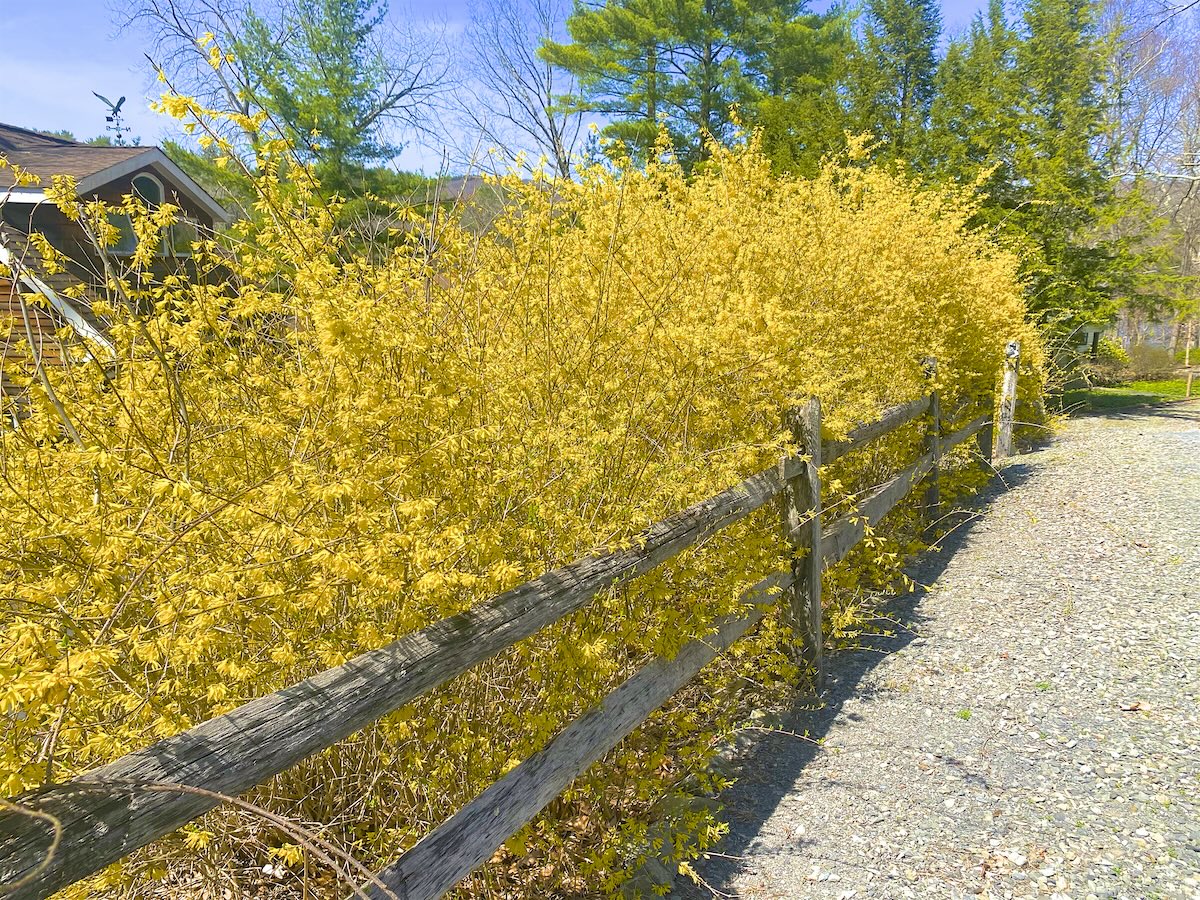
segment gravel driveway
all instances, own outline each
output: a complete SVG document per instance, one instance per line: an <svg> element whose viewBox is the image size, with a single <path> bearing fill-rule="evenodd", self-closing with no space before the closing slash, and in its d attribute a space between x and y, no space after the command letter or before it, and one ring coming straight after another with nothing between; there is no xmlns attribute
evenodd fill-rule
<svg viewBox="0 0 1200 900"><path fill-rule="evenodd" d="M1049 447L1020 457L1003 470L1007 488L993 491L981 515L952 534L943 552L928 556L913 574L926 588L897 602L898 636L834 656L826 707L787 713L782 728L822 738L820 747L794 736L768 733L741 763L738 783L723 796L731 832L717 853L695 866L708 886L678 885L676 898L882 898L917 897L1200 898L1200 403L1069 421Z"/></svg>

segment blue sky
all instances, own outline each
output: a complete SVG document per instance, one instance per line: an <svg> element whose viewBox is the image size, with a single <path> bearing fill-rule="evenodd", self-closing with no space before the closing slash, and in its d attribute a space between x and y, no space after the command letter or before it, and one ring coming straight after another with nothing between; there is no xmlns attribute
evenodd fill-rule
<svg viewBox="0 0 1200 900"><path fill-rule="evenodd" d="M37 129L69 130L82 140L103 133L105 109L92 90L111 98L128 97L123 110L126 122L144 144L155 144L176 135L172 122L150 111L149 102L159 95L143 56L144 44L139 33L118 31L110 4L119 4L121 0L0 0L6 38L0 61L0 122ZM418 0L406 9L399 1L392 4L391 16L442 22L452 34L460 29L466 17L466 0ZM946 30L955 31L966 25L987 0L944 0L943 14ZM412 168L435 168L441 156L434 151L413 149L405 153L399 163Z"/></svg>

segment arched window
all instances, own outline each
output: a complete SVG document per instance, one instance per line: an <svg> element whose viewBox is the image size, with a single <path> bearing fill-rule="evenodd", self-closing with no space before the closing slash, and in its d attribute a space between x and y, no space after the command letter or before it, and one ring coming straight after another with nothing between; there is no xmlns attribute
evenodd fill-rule
<svg viewBox="0 0 1200 900"><path fill-rule="evenodd" d="M157 178L149 174L143 173L135 176L132 181L133 194L152 208L162 204L164 195L163 186Z"/></svg>
<svg viewBox="0 0 1200 900"><path fill-rule="evenodd" d="M190 256L193 241L197 240L197 226L195 221L181 210L176 213L176 222L164 229L158 251L160 256L169 257L179 257ZM154 176L147 173L140 173L132 179L133 193L151 208L159 206L165 202L165 191L161 182Z"/></svg>

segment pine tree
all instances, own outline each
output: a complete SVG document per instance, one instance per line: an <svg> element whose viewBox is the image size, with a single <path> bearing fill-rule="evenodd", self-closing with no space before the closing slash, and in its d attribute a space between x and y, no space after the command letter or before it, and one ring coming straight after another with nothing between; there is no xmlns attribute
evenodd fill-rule
<svg viewBox="0 0 1200 900"><path fill-rule="evenodd" d="M856 129L873 134L884 143L879 156L891 159L908 159L917 156L934 96L937 65L936 51L941 29L940 11L936 0L868 0L861 42L852 62L850 85L851 122Z"/></svg>
<svg viewBox="0 0 1200 900"><path fill-rule="evenodd" d="M666 57L670 47L664 4L658 0L633 0L592 7L578 0L567 22L570 43L546 42L541 51L544 58L576 76L579 82L579 94L563 98L566 107L596 113L610 120L604 132L635 152L644 152L655 142L661 117L666 115L664 93L670 79ZM684 140L676 128L672 136L678 141Z"/></svg>
<svg viewBox="0 0 1200 900"><path fill-rule="evenodd" d="M986 14L977 17L965 39L951 43L939 70L926 147L928 165L935 178L964 185L979 184L982 196L981 222L1018 241L1023 249L1031 317L1049 327L1069 331L1086 321L1104 321L1129 265L1132 242L1106 239L1106 227L1126 214L1130 196L1117 197L1112 188L1111 170L1102 139L1105 129L1104 50L1095 25L1096 4L1090 0L1028 0L1020 31L1006 20L1001 0L991 0Z"/></svg>
<svg viewBox="0 0 1200 900"><path fill-rule="evenodd" d="M1120 262L1114 248L1106 246L1097 234L1101 224L1120 214L1110 179L1109 161L1099 149L1105 128L1104 51L1096 26L1097 4L1091 0L1030 0L1024 15L1026 35L1016 50L1016 72L1021 88L1019 108L1021 130L1014 154L1014 183L1022 188L1022 204L1012 212L1013 221L1028 236L1037 261L1029 266L1031 314L1046 325L1069 328L1088 320L1104 319L1112 305L1114 263Z"/></svg>
<svg viewBox="0 0 1200 900"><path fill-rule="evenodd" d="M761 42L759 52L750 59L760 90L759 98L748 112L748 123L761 131L763 149L777 171L814 175L824 157L843 146L849 125L841 96L854 46L848 18L838 10L820 16L800 9L790 16L771 23L769 38Z"/></svg>
<svg viewBox="0 0 1200 900"><path fill-rule="evenodd" d="M950 41L935 80L936 95L931 106L930 125L924 148L924 164L942 178L964 183L974 182L982 172L991 171L982 189L990 207L1012 210L1019 201L1013 195L1016 186L1015 165L1016 148L1022 138L1019 113L1020 85L1016 68L1020 37L1004 16L1003 0L990 0L987 11L974 19L965 38Z"/></svg>
<svg viewBox="0 0 1200 900"><path fill-rule="evenodd" d="M380 140L381 101L386 102L386 72L370 44L372 35L385 19L387 5L373 0L299 0L290 18L293 36L285 45L275 42L268 24L252 11L248 13L244 34L234 49L236 54L249 61L262 76L254 100L272 115L310 160L321 164L326 178L335 184L344 179L350 166L389 157L397 151Z"/></svg>
<svg viewBox="0 0 1200 900"><path fill-rule="evenodd" d="M652 146L661 125L665 126L682 160L691 165L707 158L707 140L729 141L734 129L734 106L751 107L760 95L750 60L760 54L758 48L773 22L789 20L797 6L789 0L616 0L595 7L578 0L567 24L571 43L547 42L542 51L546 59L577 76L581 88L577 97L567 98L567 104L610 118L604 133L621 141L636 154L643 154Z"/></svg>

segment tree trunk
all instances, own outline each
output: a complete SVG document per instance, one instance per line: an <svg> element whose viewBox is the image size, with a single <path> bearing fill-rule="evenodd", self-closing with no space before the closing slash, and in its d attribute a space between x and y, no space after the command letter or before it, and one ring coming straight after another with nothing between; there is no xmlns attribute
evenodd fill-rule
<svg viewBox="0 0 1200 900"><path fill-rule="evenodd" d="M651 127L652 134L657 130L657 47L652 44L647 48L646 91L646 111L647 119Z"/></svg>
<svg viewBox="0 0 1200 900"><path fill-rule="evenodd" d="M702 64L702 81L700 98L698 146L698 159L702 161L707 159L709 155L709 149L706 136L713 134L712 119L715 89L713 74L713 62L714 54L711 42L706 42L703 49Z"/></svg>

